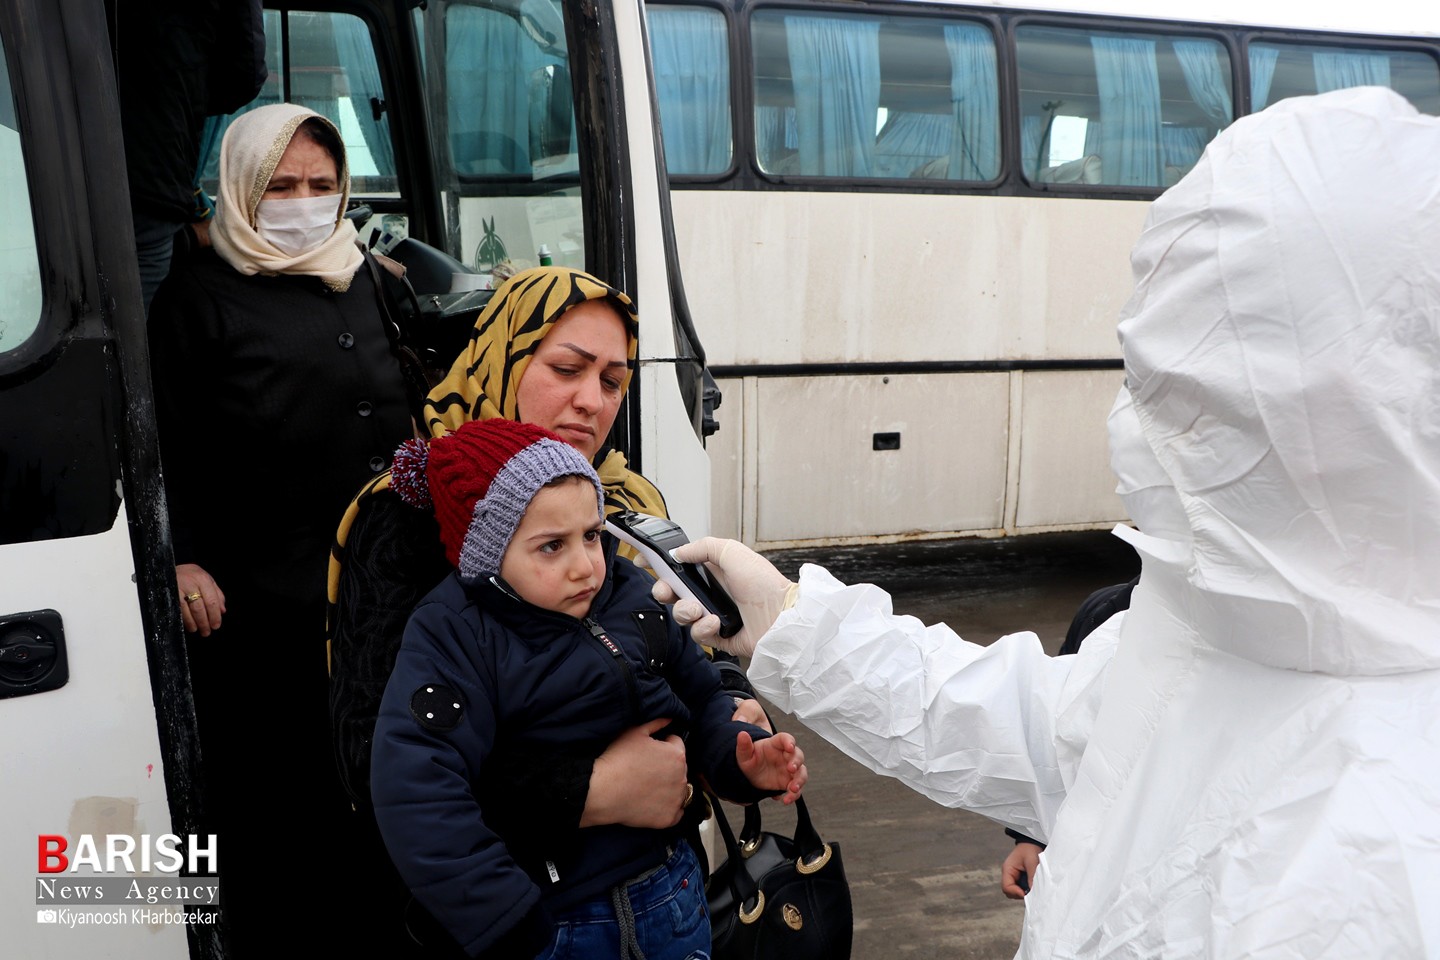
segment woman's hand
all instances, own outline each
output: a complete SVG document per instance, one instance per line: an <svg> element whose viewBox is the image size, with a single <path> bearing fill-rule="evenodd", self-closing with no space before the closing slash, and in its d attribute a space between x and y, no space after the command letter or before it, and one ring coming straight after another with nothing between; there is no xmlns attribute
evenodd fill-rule
<svg viewBox="0 0 1440 960"><path fill-rule="evenodd" d="M1040 855L1045 848L1037 844L1020 841L1002 863L1002 889L1005 896L1011 899L1019 900L1025 897L1036 874Z"/></svg>
<svg viewBox="0 0 1440 960"><path fill-rule="evenodd" d="M186 633L197 633L203 637L208 637L212 631L220 628L223 614L226 610L224 593L210 574L196 563L177 564L176 573L181 612Z"/></svg>
<svg viewBox="0 0 1440 960"><path fill-rule="evenodd" d="M809 777L803 754L792 735L783 733L755 742L747 732L742 731L737 735L736 758L741 771L753 786L763 790L785 791L778 799L784 804L794 804Z"/></svg>
<svg viewBox="0 0 1440 960"><path fill-rule="evenodd" d="M688 781L684 742L675 734L658 741L652 735L670 725L671 720L662 718L630 729L621 734L594 763L584 810L580 822L581 827L615 824L652 829L667 829L679 822L684 808L694 793Z"/></svg>

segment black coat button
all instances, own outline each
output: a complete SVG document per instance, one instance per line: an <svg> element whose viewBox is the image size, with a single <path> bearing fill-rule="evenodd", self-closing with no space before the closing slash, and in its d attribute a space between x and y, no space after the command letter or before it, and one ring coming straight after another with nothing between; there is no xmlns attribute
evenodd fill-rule
<svg viewBox="0 0 1440 960"><path fill-rule="evenodd" d="M372 472L381 472L385 467L385 458L377 456L376 457L372 457L369 464Z"/></svg>
<svg viewBox="0 0 1440 960"><path fill-rule="evenodd" d="M340 334L337 338L337 342L342 349L351 349L354 344L354 336L348 332Z"/></svg>
<svg viewBox="0 0 1440 960"><path fill-rule="evenodd" d="M367 401L360 401L357 405L356 411L359 416L364 417L370 416L373 410L372 404Z"/></svg>

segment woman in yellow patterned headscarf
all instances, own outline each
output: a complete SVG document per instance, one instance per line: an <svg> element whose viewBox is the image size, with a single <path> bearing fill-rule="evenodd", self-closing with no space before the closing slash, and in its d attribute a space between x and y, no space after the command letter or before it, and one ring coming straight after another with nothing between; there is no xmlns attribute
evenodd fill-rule
<svg viewBox="0 0 1440 960"><path fill-rule="evenodd" d="M604 485L607 515L624 509L666 517L664 499L648 480L628 468L624 455L603 445L633 372L637 349L638 317L628 295L583 272L562 267L543 267L518 273L503 284L477 319L468 345L424 402L422 431L440 437L470 420L504 417L550 428L591 457ZM368 799L368 743L378 701L411 609L448 571L432 515L404 505L391 489L388 470L367 484L350 504L338 528L329 566L327 639L332 674L332 714L342 775L353 800ZM599 379L604 403L556 403L554 394L568 378ZM613 315L623 329L623 345L610 319ZM601 327L599 340L583 330ZM562 333L552 341L546 337L558 328ZM551 385L549 396L537 389Z"/></svg>

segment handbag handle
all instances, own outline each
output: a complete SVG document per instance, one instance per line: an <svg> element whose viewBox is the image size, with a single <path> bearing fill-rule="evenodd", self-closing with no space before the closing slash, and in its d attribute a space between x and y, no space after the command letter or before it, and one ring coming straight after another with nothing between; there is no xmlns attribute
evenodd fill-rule
<svg viewBox="0 0 1440 960"><path fill-rule="evenodd" d="M822 839L813 824L803 797L797 797L795 803L797 818L794 840L800 852L797 862L797 869L803 874L812 873L824 866L830 857L830 847ZM762 835L762 815L758 804L751 804L745 808L745 821L739 840L741 855L748 857L758 848Z"/></svg>
<svg viewBox="0 0 1440 960"><path fill-rule="evenodd" d="M743 866L745 854L735 836L720 803L718 796L707 790L706 796L714 814L714 819L723 839L729 860L729 885L735 900L738 916L742 923L749 924L757 921L763 912L765 904L764 895L755 880ZM754 900L755 904L753 910L747 910L746 904ZM749 810L755 807L751 805L747 810L747 825L749 818Z"/></svg>

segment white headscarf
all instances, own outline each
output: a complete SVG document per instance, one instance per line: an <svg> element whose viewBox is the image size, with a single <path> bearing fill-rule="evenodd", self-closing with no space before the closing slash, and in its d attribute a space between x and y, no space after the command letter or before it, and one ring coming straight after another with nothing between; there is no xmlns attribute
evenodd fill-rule
<svg viewBox="0 0 1440 960"><path fill-rule="evenodd" d="M236 118L227 129L221 146L219 195L211 239L216 252L237 271L247 275L301 274L317 276L332 290L345 291L363 261L354 224L342 218L349 194L348 164L342 152L339 165L335 232L324 242L298 255L285 253L263 238L256 230L256 211L279 162L301 124L312 117L334 129L330 121L314 111L298 105L285 103L262 106Z"/></svg>

